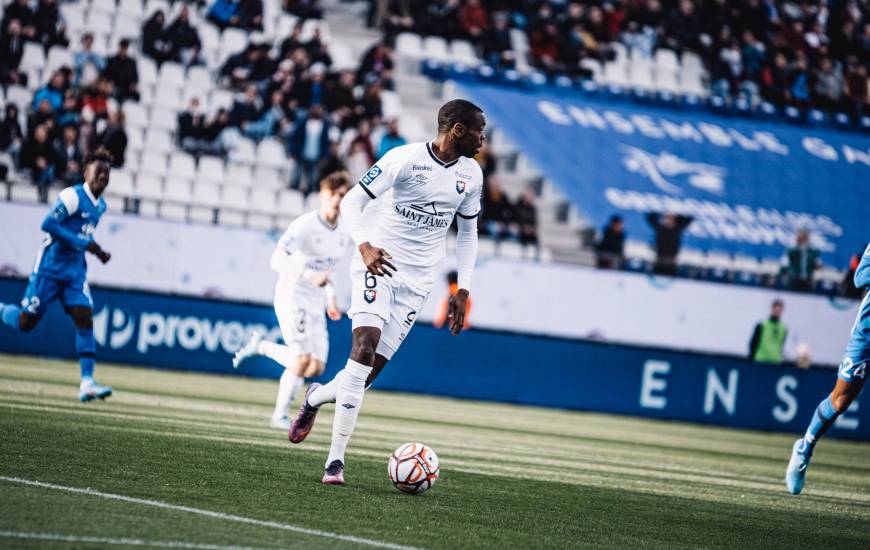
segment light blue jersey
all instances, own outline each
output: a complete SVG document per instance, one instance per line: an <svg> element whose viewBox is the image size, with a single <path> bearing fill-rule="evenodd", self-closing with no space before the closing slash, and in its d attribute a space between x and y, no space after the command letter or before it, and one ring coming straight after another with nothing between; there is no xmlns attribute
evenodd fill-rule
<svg viewBox="0 0 870 550"><path fill-rule="evenodd" d="M851 336L846 348L843 361L840 366L838 377L850 383L856 379L863 379L866 375L867 364L870 359L870 292L868 292L862 300L857 318L853 327ZM870 245L868 245L855 273L854 281L856 288L870 288Z"/></svg>

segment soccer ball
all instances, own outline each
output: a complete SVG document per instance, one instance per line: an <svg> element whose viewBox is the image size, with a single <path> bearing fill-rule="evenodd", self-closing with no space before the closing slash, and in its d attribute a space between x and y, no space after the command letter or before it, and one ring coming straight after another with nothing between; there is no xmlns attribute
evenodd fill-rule
<svg viewBox="0 0 870 550"><path fill-rule="evenodd" d="M438 457L432 449L420 443L406 443L395 450L388 461L388 474L395 487L403 492L411 494L420 494L431 488L439 477L440 470Z"/></svg>

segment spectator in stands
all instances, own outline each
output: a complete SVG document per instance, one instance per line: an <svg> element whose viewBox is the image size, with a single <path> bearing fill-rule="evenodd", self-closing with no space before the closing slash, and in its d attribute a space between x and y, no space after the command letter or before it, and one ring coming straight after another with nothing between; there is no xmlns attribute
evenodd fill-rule
<svg viewBox="0 0 870 550"><path fill-rule="evenodd" d="M99 78L95 83L85 88L81 93L82 111L83 116L86 120L103 119L109 117L109 103L111 98L112 86L110 82L104 78Z"/></svg>
<svg viewBox="0 0 870 550"><path fill-rule="evenodd" d="M314 63L309 68L308 72L301 78L297 80L291 91L291 95L297 100L299 106L306 109L314 105L323 105L325 90L326 66L321 63Z"/></svg>
<svg viewBox="0 0 870 550"><path fill-rule="evenodd" d="M351 144L346 160L347 170L351 174L353 182L355 181L364 176L371 166L370 158L363 141L356 141Z"/></svg>
<svg viewBox="0 0 870 550"><path fill-rule="evenodd" d="M531 246L535 247L537 257L538 246L539 242L538 237L537 212L536 201L537 197L535 189L531 186L527 186L514 205L514 209L518 230L518 234L519 242L524 246Z"/></svg>
<svg viewBox="0 0 870 550"><path fill-rule="evenodd" d="M256 84L248 84L245 88L243 93L238 94L233 103L230 115L232 125L243 129L247 123L255 121L259 119L263 111L263 107Z"/></svg>
<svg viewBox="0 0 870 550"><path fill-rule="evenodd" d="M463 33L468 39L476 41L483 37L489 26L489 22L486 8L482 5L480 0L466 0L459 10L459 25Z"/></svg>
<svg viewBox="0 0 870 550"><path fill-rule="evenodd" d="M18 19L12 19L6 24L4 20L3 28L0 31L0 85L6 86L11 85L27 86L27 75L18 70L23 54L24 42L25 38L22 35L21 25Z"/></svg>
<svg viewBox="0 0 870 550"><path fill-rule="evenodd" d="M383 115L383 104L381 96L382 87L379 81L374 81L365 87L360 103L363 112L363 116L378 125Z"/></svg>
<svg viewBox="0 0 870 550"><path fill-rule="evenodd" d="M618 215L612 215L609 220L602 230L602 234L601 238L596 245L596 262L598 268L607 269L621 269L624 263L625 259L624 249L626 236L622 217Z"/></svg>
<svg viewBox="0 0 870 550"><path fill-rule="evenodd" d="M64 77L61 71L55 71L47 84L37 90L34 95L32 107L35 111L39 107L40 103L44 100L48 101L52 112L56 112L60 110L63 104L65 85Z"/></svg>
<svg viewBox="0 0 870 550"><path fill-rule="evenodd" d="M796 235L796 245L787 251L783 259L784 271L788 288L795 291L808 292L812 290L814 271L821 266L820 251L811 245L809 231L801 228Z"/></svg>
<svg viewBox="0 0 870 550"><path fill-rule="evenodd" d="M76 87L89 84L95 80L97 76L103 72L106 66L106 61L103 56L93 51L94 36L89 32L82 35L81 42L81 49L74 53L74 84Z"/></svg>
<svg viewBox="0 0 870 550"><path fill-rule="evenodd" d="M449 312L449 306L451 298L457 294L459 289L458 284L458 274L456 270L452 270L447 273L446 279L447 281L447 292L443 299L439 302L437 310L432 323L434 328L441 328L445 325ZM472 307L472 300L470 296L466 302L466 309L464 319L463 330L467 330L471 327L470 322L470 314Z"/></svg>
<svg viewBox="0 0 870 550"><path fill-rule="evenodd" d="M63 126L62 137L55 146L55 154L56 162L55 173L60 181L61 179L66 186L79 184L83 179L83 170L82 165L83 155L78 142L78 131L75 125Z"/></svg>
<svg viewBox="0 0 870 550"><path fill-rule="evenodd" d="M340 171L349 171L340 154L340 144L337 142L331 142L327 156L322 162L321 167L321 180L330 174ZM355 180L359 178L351 178ZM367 167L362 170L365 170L369 167Z"/></svg>
<svg viewBox="0 0 870 550"><path fill-rule="evenodd" d="M812 88L812 96L816 105L825 110L831 111L840 108L844 85L842 70L839 63L834 65L829 57L825 57L820 60L817 70L814 75L814 84Z"/></svg>
<svg viewBox="0 0 870 550"><path fill-rule="evenodd" d="M352 151L355 147L365 152L367 164L370 166L375 163L377 159L371 138L371 134L372 126L370 120L366 119L362 119L357 126L357 131L350 144L350 148Z"/></svg>
<svg viewBox="0 0 870 550"><path fill-rule="evenodd" d="M370 48L364 55L357 73L357 82L362 83L366 82L370 76L380 80L385 89L393 89L392 73L394 65L392 57L392 47L385 41L381 41Z"/></svg>
<svg viewBox="0 0 870 550"><path fill-rule="evenodd" d="M204 64L200 56L201 50L201 42L198 31L190 22L189 7L185 5L180 11L177 17L168 28L166 32L167 37L171 42L173 46L173 59L187 66L199 65Z"/></svg>
<svg viewBox="0 0 870 550"><path fill-rule="evenodd" d="M454 39L460 37L459 20L460 0L443 0L439 2L430 2L426 3L428 10L426 28L432 34L436 34L448 39Z"/></svg>
<svg viewBox="0 0 870 550"><path fill-rule="evenodd" d="M543 27L532 32L530 39L530 49L533 65L544 71L553 72L561 69L559 58L560 49L558 28L554 22L547 22Z"/></svg>
<svg viewBox="0 0 870 550"><path fill-rule="evenodd" d="M481 232L485 235L497 240L506 239L517 239L519 235L515 210L510 200L504 192L500 184L495 177L491 177L485 186L484 193L481 222Z"/></svg>
<svg viewBox="0 0 870 550"><path fill-rule="evenodd" d="M122 168L125 163L125 156L128 140L124 125L124 115L122 110L118 109L109 114L108 123L104 131L100 135L98 140L99 144L106 148L112 156L112 168Z"/></svg>
<svg viewBox="0 0 870 550"><path fill-rule="evenodd" d="M778 299L772 303L770 315L768 319L756 325L749 344L749 359L756 362L780 364L783 360L783 351L788 333L787 327L781 321L784 306L782 301Z"/></svg>
<svg viewBox="0 0 870 550"><path fill-rule="evenodd" d="M381 138L376 157L379 159L383 157L386 153L392 149L406 144L407 140L399 134L398 119L394 118L387 122L386 130Z"/></svg>
<svg viewBox="0 0 870 550"><path fill-rule="evenodd" d="M230 27L242 27L242 22L240 0L215 0L208 9L206 13L206 19L215 25L222 31Z"/></svg>
<svg viewBox="0 0 870 550"><path fill-rule="evenodd" d="M493 16L493 24L480 40L484 59L489 63L496 67L505 68L514 68L516 60L512 45L509 24L509 15L505 12L496 12Z"/></svg>
<svg viewBox="0 0 870 550"><path fill-rule="evenodd" d="M109 58L103 75L112 83L114 96L121 102L130 99L138 101L139 97L138 86L139 78L136 63L129 55L129 49L130 43L128 39L123 39L119 42L119 46L116 55Z"/></svg>
<svg viewBox="0 0 870 550"><path fill-rule="evenodd" d="M232 147L234 138L238 133L237 129L230 126L230 113L225 109L219 109L214 118L207 123L203 130L203 138L202 142L203 152L209 154L222 155L227 153ZM236 134L228 133L231 129Z"/></svg>
<svg viewBox="0 0 870 550"><path fill-rule="evenodd" d="M308 54L312 64L320 63L329 68L332 64L332 59L329 53L327 44L322 39L321 30L319 26L314 28L312 38L305 44L305 48Z"/></svg>
<svg viewBox="0 0 870 550"><path fill-rule="evenodd" d="M303 177L306 181L304 189L306 194L316 191L319 180L319 171L321 162L327 157L329 150L329 121L324 117L323 108L319 105L313 105L306 115L299 118L289 140L289 154L296 162L290 185L291 189L301 190Z"/></svg>
<svg viewBox="0 0 870 550"><path fill-rule="evenodd" d="M18 118L19 115L17 106L13 103L8 103L5 108L4 118L0 123L0 152L7 153L13 156L14 160L18 156L23 140L23 133Z"/></svg>
<svg viewBox="0 0 870 550"><path fill-rule="evenodd" d="M12 0L5 8L1 25L3 30L8 31L12 21L17 21L21 37L26 41L39 41L36 24L36 18L35 13L30 6L28 0Z"/></svg>
<svg viewBox="0 0 870 550"><path fill-rule="evenodd" d="M35 14L35 20L37 36L47 52L52 46L60 46L65 47L70 44L65 35L66 31L66 27L60 15L57 0L39 0Z"/></svg>
<svg viewBox="0 0 870 550"><path fill-rule="evenodd" d="M44 124L37 125L32 134L23 144L20 154L20 168L29 172L33 183L38 187L40 200L45 202L48 188L54 181L57 162L54 148L50 140L50 132L48 126Z"/></svg>
<svg viewBox="0 0 870 550"><path fill-rule="evenodd" d="M667 213L663 216L657 213L648 213L647 220L655 232L655 247L657 255L654 267L654 273L675 276L677 272L677 258L681 245L683 231L693 222L693 217Z"/></svg>
<svg viewBox="0 0 870 550"><path fill-rule="evenodd" d="M322 19L322 11L319 6L319 0L282 0L282 6L285 11L294 15L303 20L310 19Z"/></svg>
<svg viewBox="0 0 870 550"><path fill-rule="evenodd" d="M300 48L304 49L305 45L302 40L301 34L302 36L303 25L302 21L297 21L288 37L282 41L280 48L280 55L282 59L287 59L296 50Z"/></svg>
<svg viewBox="0 0 870 550"><path fill-rule="evenodd" d="M414 10L415 6L413 0L388 0L382 1L372 2L373 10L372 16L374 25L382 29L387 39L391 39L401 32L412 32L415 26L415 15Z"/></svg>
<svg viewBox="0 0 870 550"><path fill-rule="evenodd" d="M355 125L358 119L364 112L362 106L359 106L354 94L354 80L355 76L352 71L343 71L338 78L327 82L325 85L324 96L324 105L327 110L337 116L342 122L343 128Z"/></svg>
<svg viewBox="0 0 870 550"><path fill-rule="evenodd" d="M201 154L202 150L206 121L205 115L200 107L200 102L198 98L194 97L190 101L188 109L180 113L177 118L178 122L178 128L176 135L178 144L182 149L191 154L196 155Z"/></svg>
<svg viewBox="0 0 870 550"><path fill-rule="evenodd" d="M150 57L156 62L158 66L167 61L175 60L175 47L167 31L166 24L165 15L162 10L156 10L150 18L145 23L142 30L141 47L144 54Z"/></svg>
<svg viewBox="0 0 870 550"><path fill-rule="evenodd" d="M870 112L870 86L868 86L868 71L867 66L858 62L856 57L852 57L847 67L847 71L844 84L844 108L846 112L857 118L862 116Z"/></svg>
<svg viewBox="0 0 870 550"><path fill-rule="evenodd" d="M271 96L268 108L263 109L262 114L255 120L249 121L243 124L242 129L245 136L256 141L261 140L271 135L275 135L278 129L285 139L292 130L292 124L286 116L283 107L283 94L279 91L274 91Z"/></svg>
<svg viewBox="0 0 870 550"><path fill-rule="evenodd" d="M66 90L62 106L56 117L58 126L61 128L68 125L78 126L82 119L78 96L73 88Z"/></svg>

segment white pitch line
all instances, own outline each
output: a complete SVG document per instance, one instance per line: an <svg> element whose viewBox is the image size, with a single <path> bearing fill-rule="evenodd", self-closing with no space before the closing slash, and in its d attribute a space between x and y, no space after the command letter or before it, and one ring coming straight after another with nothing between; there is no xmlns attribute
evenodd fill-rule
<svg viewBox="0 0 870 550"><path fill-rule="evenodd" d="M290 524L262 520L179 505L158 501L102 492L88 488L79 488L7 476L0 476L0 480L24 485L98 497L106 499L189 513L222 520L288 531L311 536L333 539L380 548L395 550L421 550L414 547L385 542L376 540L301 527Z"/></svg>
<svg viewBox="0 0 870 550"><path fill-rule="evenodd" d="M177 541L162 541L122 538L66 535L51 533L34 533L0 530L0 538L22 539L29 540L41 540L65 542L100 544L119 546L138 546L200 550L268 550L250 547L217 545Z"/></svg>

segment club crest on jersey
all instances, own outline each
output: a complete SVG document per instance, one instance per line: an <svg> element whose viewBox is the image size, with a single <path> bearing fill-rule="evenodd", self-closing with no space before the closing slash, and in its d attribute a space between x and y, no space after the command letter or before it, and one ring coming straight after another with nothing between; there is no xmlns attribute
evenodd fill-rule
<svg viewBox="0 0 870 550"><path fill-rule="evenodd" d="M456 187L457 193L461 194L465 191L466 187L466 182L461 180L457 180L456 183Z"/></svg>
<svg viewBox="0 0 870 550"><path fill-rule="evenodd" d="M368 289L364 291L364 298L366 302L370 304L374 302L376 298L376 290Z"/></svg>
<svg viewBox="0 0 870 550"><path fill-rule="evenodd" d="M367 173L360 178L360 181L366 185L370 184L382 173L382 169L378 165L374 165Z"/></svg>

